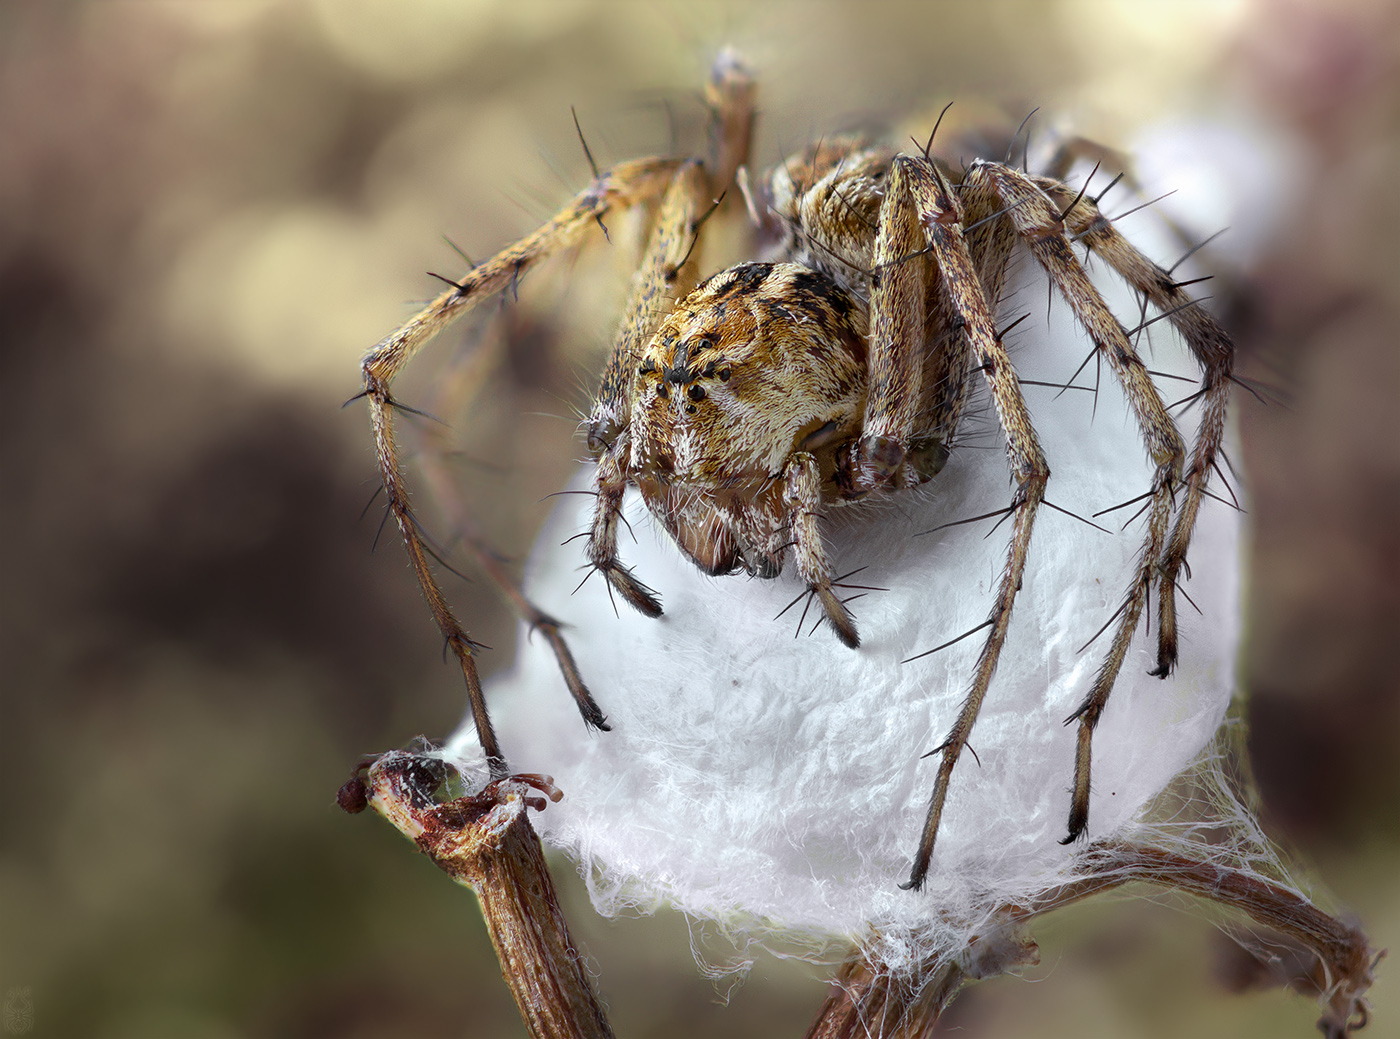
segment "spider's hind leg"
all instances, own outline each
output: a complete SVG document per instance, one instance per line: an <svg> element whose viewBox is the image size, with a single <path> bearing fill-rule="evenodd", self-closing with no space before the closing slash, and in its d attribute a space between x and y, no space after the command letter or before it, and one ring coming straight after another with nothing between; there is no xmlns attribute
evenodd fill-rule
<svg viewBox="0 0 1400 1039"><path fill-rule="evenodd" d="M1168 535L1177 490L1181 487L1185 452L1183 440L1147 370L1122 327L1076 257L1066 234L1066 221L1089 206L1082 192L1072 194L1058 211L1041 182L1005 165L980 161L972 166L963 184L964 195L986 212L1001 211L1069 306L1122 386L1155 469L1147 506L1146 531L1140 559L1119 610L1113 640L1091 688L1078 709L1065 722L1079 724L1067 843L1082 835L1088 820L1092 734L1108 701L1155 582L1162 582ZM1160 658L1175 655L1175 607L1172 582L1164 582L1158 675L1166 676Z"/></svg>
<svg viewBox="0 0 1400 1039"><path fill-rule="evenodd" d="M1169 271L1152 262L1128 242L1099 210L1095 200L1085 198L1071 210L1065 221L1069 231L1102 258L1173 325L1202 368L1200 421L1184 475L1185 493L1180 499L1176 519L1159 567L1159 638L1157 672L1164 677L1176 666L1178 651L1175 593L1203 497L1222 450L1233 368L1234 348L1231 339L1210 314L1187 294ZM1036 180L1056 203L1069 204L1073 191L1061 183Z"/></svg>

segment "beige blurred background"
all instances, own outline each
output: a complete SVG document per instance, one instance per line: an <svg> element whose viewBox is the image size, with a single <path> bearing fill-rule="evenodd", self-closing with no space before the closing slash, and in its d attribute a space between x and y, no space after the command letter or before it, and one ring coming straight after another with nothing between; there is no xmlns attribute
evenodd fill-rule
<svg viewBox="0 0 1400 1039"><path fill-rule="evenodd" d="M1224 194L1254 201L1244 242L1201 255L1221 276L1214 304L1239 336L1243 370L1277 388L1270 407L1236 395L1253 538L1243 685L1249 690L1253 756L1270 826L1383 946L1400 944L1400 395L1400 192L1400 21L1389 3L1350 3L724 4L323 0L0 3L0 348L5 354L0 523L0 763L7 787L0 836L0 992L29 1002L35 1037L320 1037L521 1035L472 901L380 822L336 812L331 797L360 755L454 728L464 697L392 536L371 554L378 514L359 516L376 483L363 407L338 408L357 389L358 356L437 289L422 271L461 272L444 235L478 259L532 228L588 179L568 109L575 105L600 164L701 142L698 84L721 43L742 47L761 74L760 166L822 132L864 124L925 128L950 98L961 118L1013 119L1039 105L1048 121L1121 148L1170 132L1270 160L1277 177L1243 161ZM519 306L493 308L443 338L401 386L409 403L450 403L462 344L477 343L489 390L472 413L449 413L462 483L492 541L518 559L581 447L572 434L625 282L627 247L621 242L525 280ZM1004 978L965 993L943 1025L967 1035L1195 1036L1310 1035L1315 1008L1281 992L1230 993L1254 980L1242 957L1201 916L1120 900L1045 922L1038 984ZM622 1035L801 1035L824 994L811 969L761 957L742 986L699 974L682 919L598 921L567 878L568 904ZM492 647L487 670L510 660L514 624L487 587L447 580L467 626ZM1400 1035L1400 990L1383 965L1371 1035ZM1196 232L1217 231L1220 212L1206 205Z"/></svg>

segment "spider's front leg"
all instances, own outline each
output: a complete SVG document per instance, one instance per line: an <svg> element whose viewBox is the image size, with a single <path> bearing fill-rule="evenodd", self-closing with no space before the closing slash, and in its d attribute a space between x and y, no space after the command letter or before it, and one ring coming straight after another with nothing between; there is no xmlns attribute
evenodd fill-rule
<svg viewBox="0 0 1400 1039"><path fill-rule="evenodd" d="M590 562L626 602L650 618L662 615L662 605L653 591L637 579L618 559L617 532L631 465L631 438L628 431L636 379L637 359L669 309L666 303L686 294L696 285L698 207L707 185L705 173L699 162L682 169L666 194L604 373L598 399L586 425L589 446L598 456L595 480L596 502L587 550Z"/></svg>
<svg viewBox="0 0 1400 1039"><path fill-rule="evenodd" d="M912 313L929 289L927 278L936 277L938 306L951 312L958 333L941 340L948 351L969 348L988 386L1006 443L1016 490L1008 510L1013 515L1010 543L990 616L985 625L990 629L980 653L969 692L946 739L934 752L942 756L908 887L921 888L928 870L953 769L970 736L1005 641L1015 597L1021 586L1036 513L1044 495L1050 472L1021 393L1018 377L994 329L992 311L963 233L961 204L944 176L926 158L902 156L894 161L881 214L877 260L877 291L873 297L872 330L886 327L890 316ZM922 326L906 321L898 325L907 338L884 342L871 333L874 364L894 366L894 372L872 372L869 414L895 416L912 426L914 412L907 401L876 398L876 392L892 396L911 379L897 368L916 366L920 362ZM909 444L910 433L888 422L876 426L877 446L883 443ZM927 430L945 443L952 430ZM931 254L932 270L921 261L925 248ZM950 408L952 422L960 408Z"/></svg>
<svg viewBox="0 0 1400 1039"><path fill-rule="evenodd" d="M783 478L783 502L787 515L791 542L800 576L819 600L827 618L843 643L852 648L858 648L860 640L853 618L832 589L833 573L822 542L819 526L822 487L820 469L814 456L807 451L793 453L784 469Z"/></svg>
<svg viewBox="0 0 1400 1039"><path fill-rule="evenodd" d="M484 300L517 287L518 280L542 260L577 243L596 225L606 230L604 218L617 211L648 205L679 190L693 200L707 185L713 198L724 195L737 168L746 162L752 130L754 85L751 74L736 54L726 51L716 60L706 92L712 115L712 148L706 177L694 159L650 158L624 163L601 175L543 226L472 270L397 331L376 345L363 360L364 396L368 399L382 483L416 577L442 634L462 667L478 737L493 773L505 775L506 765L488 715L474 660L475 645L455 617L430 567L430 555L409 502L393 426L393 381L428 339ZM553 620L531 607L519 610L524 618L545 630L586 723L599 726L603 717L582 682ZM646 279L649 294L640 303L634 293L633 310L644 324L660 306L660 292L676 280L685 259L665 253L671 260L660 281ZM512 581L509 596L518 609L527 602ZM601 434L625 428L625 412L618 424L598 427ZM686 227L687 233L695 232L692 206Z"/></svg>
<svg viewBox="0 0 1400 1039"><path fill-rule="evenodd" d="M458 622L433 573L428 549L410 504L393 425L393 409L398 405L391 393L394 379L430 338L485 299L509 289L538 262L575 243L607 213L645 203L663 192L687 164L682 159L647 159L624 164L598 178L559 213L533 233L478 266L406 324L374 347L363 359L364 396L368 401L381 479L413 569L439 628L461 666L479 739L493 772L504 775L507 767L488 715L474 659L476 645ZM561 658L567 679L570 664ZM595 704L591 713L601 718Z"/></svg>

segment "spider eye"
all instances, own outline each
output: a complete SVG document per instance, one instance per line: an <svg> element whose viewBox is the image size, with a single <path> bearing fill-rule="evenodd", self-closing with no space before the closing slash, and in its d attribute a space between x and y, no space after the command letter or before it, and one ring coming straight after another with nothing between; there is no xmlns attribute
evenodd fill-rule
<svg viewBox="0 0 1400 1039"><path fill-rule="evenodd" d="M727 367L726 367L719 370L717 374L721 382L727 382L731 376L731 370Z"/></svg>
<svg viewBox="0 0 1400 1039"><path fill-rule="evenodd" d="M665 398L669 396L669 392L667 384L665 382L661 382L657 387L656 393L658 397Z"/></svg>
<svg viewBox="0 0 1400 1039"><path fill-rule="evenodd" d="M694 404L688 404L685 409L688 414L692 414L696 413L697 409Z"/></svg>
<svg viewBox="0 0 1400 1039"><path fill-rule="evenodd" d="M692 384L688 389L687 394L690 400L697 402L705 398L706 392L703 387L697 384Z"/></svg>

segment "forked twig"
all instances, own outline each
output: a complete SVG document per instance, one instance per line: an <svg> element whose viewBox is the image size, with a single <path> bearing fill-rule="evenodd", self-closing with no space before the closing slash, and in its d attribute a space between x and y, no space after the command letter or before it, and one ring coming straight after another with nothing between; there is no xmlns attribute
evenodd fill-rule
<svg viewBox="0 0 1400 1039"><path fill-rule="evenodd" d="M856 953L840 967L833 990L807 1033L807 1039L912 1039L929 1034L943 1011L965 984L1038 962L1038 948L1022 929L1033 918L1125 884L1140 883L1183 892L1240 914L1303 953L1306 976L1290 980L1293 987L1316 994L1325 1011L1317 1026L1328 1039L1342 1039L1366 1024L1369 1007L1365 995L1372 983L1374 967L1384 953L1376 953L1360 930L1329 916L1300 893L1254 873L1145 844L1109 838L1089 847L1081 856L1082 878L1039 895L1031 904L1003 907L996 915L1002 924L990 927L954 956L932 960L914 972L894 973L880 969L864 956Z"/></svg>
<svg viewBox="0 0 1400 1039"><path fill-rule="evenodd" d="M892 972L856 949L839 970L832 990L806 1035L810 1039L910 1039L927 1034L964 984L1038 962L1038 948L1023 929L1035 917L1131 882L1187 893L1239 914L1305 951L1308 968L1304 981L1325 1007L1319 1026L1328 1039L1341 1039L1366 1023L1367 995L1379 957L1360 930L1330 917L1299 892L1256 873L1142 843L1109 838L1090 846L1078 858L1076 879L1023 903L1003 906L965 950L931 960L912 971ZM613 1034L563 917L536 833L528 821L526 807L539 809L562 796L549 776L521 775L491 781L478 793L438 803L434 796L451 774L451 765L431 755L393 750L362 766L337 798L347 812L373 807L452 877L476 893L504 976L530 1035L539 1039L612 1039Z"/></svg>

